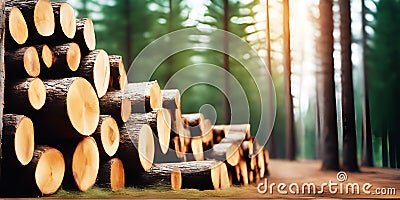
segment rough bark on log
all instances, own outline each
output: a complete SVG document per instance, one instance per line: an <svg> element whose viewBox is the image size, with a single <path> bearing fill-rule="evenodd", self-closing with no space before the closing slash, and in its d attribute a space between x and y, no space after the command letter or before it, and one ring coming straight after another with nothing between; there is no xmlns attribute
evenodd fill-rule
<svg viewBox="0 0 400 200"><path fill-rule="evenodd" d="M21 115L10 114L6 114L2 117L3 121L2 144L2 148L4 151L2 157L5 160L10 163L14 163L13 166L24 166L28 164L31 160L33 155L34 147L34 127L31 119L25 116Z"/></svg>
<svg viewBox="0 0 400 200"><path fill-rule="evenodd" d="M203 135L204 127L204 117L202 113L195 113L193 114L182 114L182 118L184 121L184 123L188 125L190 130L191 137L200 137Z"/></svg>
<svg viewBox="0 0 400 200"><path fill-rule="evenodd" d="M82 55L86 55L91 51L95 50L96 45L96 41L93 23L91 19L89 18L84 18L80 19L76 19L76 32L73 41L77 43L80 47L82 54Z"/></svg>
<svg viewBox="0 0 400 200"><path fill-rule="evenodd" d="M115 89L116 90L124 90L125 86L128 84L126 71L122 60L122 56L115 55L111 55L110 57L109 55L110 65L110 81L109 90Z"/></svg>
<svg viewBox="0 0 400 200"><path fill-rule="evenodd" d="M154 143L153 134L151 128L146 124L137 124L130 118L120 129L120 142L119 147L117 153L117 157L121 159L125 170L126 184L133 184L133 181L139 176L140 172L147 170L152 166L154 157Z"/></svg>
<svg viewBox="0 0 400 200"><path fill-rule="evenodd" d="M84 57L81 62L81 66L72 75L79 77L83 77L89 81L93 86L95 88L99 98L103 97L106 93L108 88L109 83L110 71L109 58L107 53L103 50L94 50L89 52L89 54Z"/></svg>
<svg viewBox="0 0 400 200"><path fill-rule="evenodd" d="M250 140L251 138L250 124L233 124L225 126L225 133L227 134L240 132L245 134L245 140Z"/></svg>
<svg viewBox="0 0 400 200"><path fill-rule="evenodd" d="M38 78L29 78L13 82L8 82L5 91L4 95L5 102L4 109L5 113L9 113L22 114L30 116L36 111L40 109L44 106L46 99L46 89L42 81Z"/></svg>
<svg viewBox="0 0 400 200"><path fill-rule="evenodd" d="M51 147L40 145L36 145L31 162L27 166L19 167L11 166L5 161L2 168L4 175L3 183L4 195L8 197L36 197L55 193L61 185L64 176L65 168L65 162L62 153L56 149Z"/></svg>
<svg viewBox="0 0 400 200"><path fill-rule="evenodd" d="M180 94L179 90L175 89L172 89L168 90L161 90L162 94L162 104L163 108L171 109L172 110L176 109L180 109Z"/></svg>
<svg viewBox="0 0 400 200"><path fill-rule="evenodd" d="M151 82L131 83L127 85L124 91L125 96L129 98L131 100L132 106L132 113L145 113L150 112L155 109L157 108L161 108L162 106L162 97L160 88L156 80Z"/></svg>
<svg viewBox="0 0 400 200"><path fill-rule="evenodd" d="M128 98L124 97L124 95L123 91L119 91L115 90L114 91L110 91L105 94L104 96L99 99L100 111L101 114L106 115L110 115L116 120L119 125L121 125L126 122L129 118L131 114L131 102Z"/></svg>
<svg viewBox="0 0 400 200"><path fill-rule="evenodd" d="M215 144L212 149L206 152L206 158L208 159L212 159L220 161L227 161L227 163L231 166L236 166L241 158L241 153L240 155L241 150L239 145L232 143L218 143L220 144Z"/></svg>
<svg viewBox="0 0 400 200"><path fill-rule="evenodd" d="M161 149L164 154L167 153L168 147L169 149L171 126L171 117L167 109L160 108L152 111L148 113L132 113L129 120L131 120L138 124L148 124L157 137L159 142L161 146Z"/></svg>
<svg viewBox="0 0 400 200"><path fill-rule="evenodd" d="M23 47L19 49L12 51L6 51L5 56L6 74L7 78L12 80L18 78L35 77L39 76L40 72L40 62L38 53L35 47L31 46L33 47Z"/></svg>
<svg viewBox="0 0 400 200"><path fill-rule="evenodd" d="M220 142L224 137L225 139L225 125L215 125L212 127L213 139L213 143L215 144L220 143Z"/></svg>
<svg viewBox="0 0 400 200"><path fill-rule="evenodd" d="M5 32L7 31L3 30L6 28L5 23L5 12L1 13L0 14L0 24L2 25L0 28L0 116L4 116L3 115L4 95L5 74L4 56L5 50ZM2 117L0 117L0 139L2 134L3 126L3 121ZM5 5L5 0L0 0L0 6L3 11L4 11ZM2 159L1 160L2 151L1 144L0 146L0 164ZM1 170L0 171L0 180L2 176Z"/></svg>
<svg viewBox="0 0 400 200"><path fill-rule="evenodd" d="M97 185L103 188L107 188L113 190L115 190L124 189L125 185L125 177L124 168L123 164L120 159L116 158L113 158L101 164L97 178L96 185Z"/></svg>
<svg viewBox="0 0 400 200"><path fill-rule="evenodd" d="M90 135L97 129L100 113L98 99L94 90L88 81L82 78L78 78L69 78L49 80L43 81L46 89L46 103L41 109L30 116L35 125L36 137L39 141L46 142L59 139L79 139L86 135Z"/></svg>
<svg viewBox="0 0 400 200"><path fill-rule="evenodd" d="M63 183L62 183L64 188L75 190L86 191L90 189L95 183L97 178L99 167L100 160L98 148L95 140L91 137L86 137L81 140L77 142L76 141L72 143L70 142L61 149L66 163L66 168Z"/></svg>
<svg viewBox="0 0 400 200"><path fill-rule="evenodd" d="M99 123L95 131L92 135L96 142L97 143L100 157L101 160L108 160L115 155L118 149L120 140L120 135L118 126L115 120L111 116L105 115L100 115L99 119Z"/></svg>
<svg viewBox="0 0 400 200"><path fill-rule="evenodd" d="M65 43L67 44L62 44L50 47L53 53L52 67L47 70L44 74L45 77L52 78L60 78L68 76L72 74L72 72L76 71L79 67L81 59L81 54L79 46L75 43Z"/></svg>

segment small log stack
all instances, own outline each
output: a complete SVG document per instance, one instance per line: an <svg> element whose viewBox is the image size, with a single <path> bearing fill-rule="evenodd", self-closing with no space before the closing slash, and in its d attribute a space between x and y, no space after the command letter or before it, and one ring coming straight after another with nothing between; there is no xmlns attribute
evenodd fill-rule
<svg viewBox="0 0 400 200"><path fill-rule="evenodd" d="M268 174L268 151L250 136L250 124L236 125L213 125L202 113L182 114L180 102L180 91L175 89L161 90L157 81L129 83L122 57L117 55L108 56L106 51L97 49L93 23L90 18L76 19L74 10L68 3L43 0L20 1L0 0L4 5L3 29L5 37L0 39L0 100L4 102L4 112L0 107L1 132L1 194L10 197L34 197L53 194L60 188L83 191L87 191L95 185L112 190L123 189L127 184L142 187L152 185L169 184L172 189L191 188L203 190L228 188L233 184L248 184L256 181Z"/></svg>

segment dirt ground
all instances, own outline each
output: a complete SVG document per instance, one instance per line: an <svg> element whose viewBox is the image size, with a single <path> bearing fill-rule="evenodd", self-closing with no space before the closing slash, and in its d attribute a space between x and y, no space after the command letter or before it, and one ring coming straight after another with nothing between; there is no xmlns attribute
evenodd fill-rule
<svg viewBox="0 0 400 200"><path fill-rule="evenodd" d="M321 161L297 161L271 160L269 167L270 176L267 179L268 190L264 193L259 193L257 188L258 184L251 185L246 187L242 186L234 186L228 189L214 191L210 190L204 191L189 189L174 191L167 186L142 189L134 188L128 188L118 191L109 191L102 189L96 187L85 193L61 190L56 194L49 197L58 198L222 198L290 198L307 198L312 197L335 198L400 198L400 170L377 168L361 168L361 172L357 173L347 173L337 177L338 172L332 171L320 171ZM258 188L265 191L265 186ZM273 185L272 194L270 189L271 185ZM265 185L265 180L260 181ZM315 195L314 190L312 182L315 186ZM328 187L331 180L331 188ZM392 193L384 195L380 193Z"/></svg>

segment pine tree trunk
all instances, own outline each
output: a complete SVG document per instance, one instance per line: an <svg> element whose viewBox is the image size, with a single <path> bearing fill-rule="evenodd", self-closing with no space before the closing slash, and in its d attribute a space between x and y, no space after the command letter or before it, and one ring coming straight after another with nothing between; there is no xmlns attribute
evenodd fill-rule
<svg viewBox="0 0 400 200"><path fill-rule="evenodd" d="M322 146L321 156L322 158L322 170L339 170L338 147L338 138L336 110L334 75L333 50L333 13L332 8L333 4L333 0L322 0L319 5L320 14L320 30L321 32L317 49L320 54L321 64L318 70L317 79L317 88L319 96L321 120Z"/></svg>
<svg viewBox="0 0 400 200"><path fill-rule="evenodd" d="M343 166L345 170L350 171L358 171L357 154L357 149L355 119L355 115L354 100L352 68L351 54L351 43L352 39L351 26L350 0L339 0L340 18L340 33L341 55L341 67L342 99L342 116L343 138Z"/></svg>

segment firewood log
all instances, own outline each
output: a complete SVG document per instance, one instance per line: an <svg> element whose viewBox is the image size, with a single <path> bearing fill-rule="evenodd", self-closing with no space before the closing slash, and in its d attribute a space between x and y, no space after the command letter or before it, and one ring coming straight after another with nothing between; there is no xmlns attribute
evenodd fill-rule
<svg viewBox="0 0 400 200"><path fill-rule="evenodd" d="M123 91L115 90L114 91L110 91L105 94L104 96L99 99L100 111L101 114L106 115L110 115L116 120L119 125L121 125L127 121L131 114L131 101L127 98L124 95Z"/></svg>
<svg viewBox="0 0 400 200"><path fill-rule="evenodd" d="M6 51L5 56L6 74L7 78L11 80L19 78L34 77L35 77L39 76L40 72L40 62L38 53L35 47L31 46L32 47L23 47L19 49L11 51Z"/></svg>
<svg viewBox="0 0 400 200"><path fill-rule="evenodd" d="M44 106L46 99L46 90L45 86L42 81L38 78L27 78L29 79L24 79L12 82L12 81L8 82L5 91L4 96L5 100L4 109L5 113L11 113L22 114L32 116L34 112L40 109Z"/></svg>
<svg viewBox="0 0 400 200"><path fill-rule="evenodd" d="M48 146L39 145L35 147L32 159L27 166L20 167L10 166L7 160L4 160L2 168L3 172L3 195L10 197L34 197L52 194L56 192L62 183L65 171L65 162L62 153L56 149Z"/></svg>
<svg viewBox="0 0 400 200"><path fill-rule="evenodd" d="M110 63L110 74L109 91L113 90L124 90L125 87L128 83L126 71L123 63L122 56L115 55L111 55L110 57L109 55Z"/></svg>
<svg viewBox="0 0 400 200"><path fill-rule="evenodd" d="M124 91L124 95L131 100L132 108L132 113L145 113L150 112L155 109L157 108L161 108L162 106L162 97L160 88L157 82L158 81L150 81L152 82L130 83L126 86L126 87Z"/></svg>
<svg viewBox="0 0 400 200"><path fill-rule="evenodd" d="M108 54L103 50L93 50L87 55L82 59L80 67L73 74L74 76L86 78L93 86L96 90L97 94L99 98L103 97L106 93L108 89L110 73L110 64Z"/></svg>
<svg viewBox="0 0 400 200"><path fill-rule="evenodd" d="M81 58L81 54L79 46L75 43L68 43L64 44L60 44L55 46L50 47L53 53L54 59L53 57L51 68L44 73L45 78L46 77L53 78L60 78L68 76L78 69L80 64Z"/></svg>
<svg viewBox="0 0 400 200"><path fill-rule="evenodd" d="M152 111L148 113L135 113L131 114L130 119L128 119L134 121L134 123L139 124L148 124L157 137L161 147L162 153L166 154L169 147L170 139L170 137L171 117L169 113L166 109L161 108Z"/></svg>
<svg viewBox="0 0 400 200"><path fill-rule="evenodd" d="M184 123L188 125L190 130L191 137L201 137L203 134L204 129L205 131L204 124L204 115L201 113L195 113L193 114L182 114L182 118L184 121Z"/></svg>
<svg viewBox="0 0 400 200"><path fill-rule="evenodd" d="M106 188L113 190L115 190L124 189L125 185L125 177L124 168L123 164L120 159L116 158L112 158L106 162L102 163L100 167L99 172L96 183L99 187Z"/></svg>
<svg viewBox="0 0 400 200"><path fill-rule="evenodd" d="M67 189L86 191L90 189L95 184L98 174L100 161L98 148L95 140L91 137L84 137L83 139L77 142L69 142L63 145L64 146L61 150L65 159L66 163L66 168L63 183L63 187Z"/></svg>
<svg viewBox="0 0 400 200"><path fill-rule="evenodd" d="M155 146L154 145L154 140L152 131L149 125L145 124L138 124L130 118L120 129L120 142L119 147L117 152L117 156L122 162L125 170L126 184L130 185L134 183L133 182L139 175L142 172L149 169L153 165L154 153Z"/></svg>
<svg viewBox="0 0 400 200"><path fill-rule="evenodd" d="M41 109L30 116L35 125L35 130L38 141L45 141L61 139L78 139L91 134L95 131L98 125L100 111L99 110L99 104L97 96L93 88L87 80L74 77L76 78L69 78L49 80L43 80L46 90L46 103Z"/></svg>
<svg viewBox="0 0 400 200"><path fill-rule="evenodd" d="M180 109L180 94L179 90L175 89L172 89L168 90L161 90L162 94L162 104L163 108L171 109Z"/></svg>
<svg viewBox="0 0 400 200"><path fill-rule="evenodd" d="M241 154L240 153L241 151L240 146L234 143L221 143L213 145L213 148L206 153L206 158L209 159L213 159L221 161L227 161L227 163L231 166L236 166L239 162L241 158Z"/></svg>
<svg viewBox="0 0 400 200"><path fill-rule="evenodd" d="M76 32L73 41L77 43L80 47L82 54L82 55L86 55L91 51L95 50L96 45L96 41L94 28L92 20L89 18L84 18L80 19L76 19Z"/></svg>
<svg viewBox="0 0 400 200"><path fill-rule="evenodd" d="M49 1L42 0L40 1L30 1L14 3L6 3L6 10L10 10L8 14L7 23L8 21L8 31L10 34L10 39L7 39L6 45L8 49L12 49L19 48L21 44L32 45L40 44L44 41L46 37L50 36L54 33L55 27L54 15L52 6Z"/></svg>
<svg viewBox="0 0 400 200"><path fill-rule="evenodd" d="M41 45L35 45L36 50L40 59L40 62L41 72L45 71L51 67L53 63L54 57L54 55L52 51L48 45L44 44L39 44Z"/></svg>
<svg viewBox="0 0 400 200"><path fill-rule="evenodd" d="M55 26L54 33L51 38L51 41L57 41L58 44L63 43L70 41L74 38L76 31L76 17L75 12L71 5L66 2L51 2L51 5L53 9L55 21Z"/></svg>
<svg viewBox="0 0 400 200"><path fill-rule="evenodd" d="M17 166L19 165L24 166L28 164L31 160L33 155L34 149L34 127L31 119L25 116L21 115L10 114L6 114L1 118L3 119L2 146L2 159L10 163L13 163L13 166Z"/></svg>
<svg viewBox="0 0 400 200"><path fill-rule="evenodd" d="M108 160L115 155L118 149L120 140L120 135L118 126L116 121L111 116L105 115L100 115L99 122L99 123L95 131L92 135L96 142L97 143L100 157L101 160Z"/></svg>

